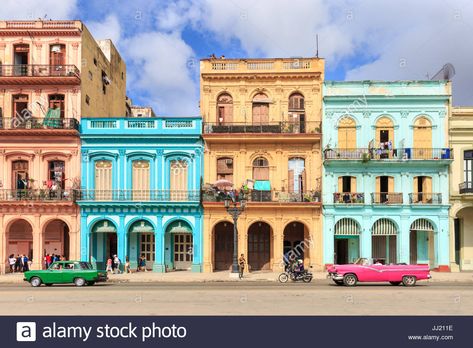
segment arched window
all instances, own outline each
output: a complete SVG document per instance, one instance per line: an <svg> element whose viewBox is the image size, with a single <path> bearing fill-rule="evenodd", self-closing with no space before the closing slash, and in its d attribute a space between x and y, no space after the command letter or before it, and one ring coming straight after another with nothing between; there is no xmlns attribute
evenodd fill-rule
<svg viewBox="0 0 473 348"><path fill-rule="evenodd" d="M425 117L420 117L415 121L414 126L414 136L413 140L414 148L419 149L426 149L430 150L432 147L432 126L430 121Z"/></svg>
<svg viewBox="0 0 473 348"><path fill-rule="evenodd" d="M53 66L52 70L52 74L58 73L58 72L64 68L65 67L61 67L66 64L66 59L65 61L66 53L66 46L63 44L54 44L50 45L50 65Z"/></svg>
<svg viewBox="0 0 473 348"><path fill-rule="evenodd" d="M394 125L392 121L392 120L387 117L382 117L377 121L376 126L376 142L379 143L386 143L389 141L394 142Z"/></svg>
<svg viewBox="0 0 473 348"><path fill-rule="evenodd" d="M438 200L432 192L432 178L427 176L416 176L413 180L413 194L411 200L412 203L438 203Z"/></svg>
<svg viewBox="0 0 473 348"><path fill-rule="evenodd" d="M132 180L133 200L145 200L149 199L150 181L150 165L149 161L145 160L136 160L132 162Z"/></svg>
<svg viewBox="0 0 473 348"><path fill-rule="evenodd" d="M188 165L187 161L183 160L172 160L170 166L170 180L171 200L175 201L179 201L186 200L187 196L188 184Z"/></svg>
<svg viewBox="0 0 473 348"><path fill-rule="evenodd" d="M218 96L217 101L217 122L220 124L232 123L233 121L233 100L230 94L226 93L223 93Z"/></svg>
<svg viewBox="0 0 473 348"><path fill-rule="evenodd" d="M305 113L304 96L299 93L294 93L289 96L288 115L288 121L295 124L295 127L293 126L294 131L297 133L305 133Z"/></svg>
<svg viewBox="0 0 473 348"><path fill-rule="evenodd" d="M110 200L112 197L112 162L108 160L100 160L95 162L95 184L96 200Z"/></svg>
<svg viewBox="0 0 473 348"><path fill-rule="evenodd" d="M354 119L350 117L344 117L339 121L338 128L338 148L343 149L354 149L357 147L356 136L356 123Z"/></svg>
<svg viewBox="0 0 473 348"><path fill-rule="evenodd" d="M266 94L262 93L259 93L254 96L252 104L252 116L253 124L269 124L269 100Z"/></svg>
<svg viewBox="0 0 473 348"><path fill-rule="evenodd" d="M304 158L294 157L296 158L290 158L288 162L288 192L292 193L297 192L297 193L302 192L300 193L307 191L306 184L306 179L305 162Z"/></svg>
<svg viewBox="0 0 473 348"><path fill-rule="evenodd" d="M253 180L268 181L269 179L269 164L267 159L263 157L257 157L253 162Z"/></svg>

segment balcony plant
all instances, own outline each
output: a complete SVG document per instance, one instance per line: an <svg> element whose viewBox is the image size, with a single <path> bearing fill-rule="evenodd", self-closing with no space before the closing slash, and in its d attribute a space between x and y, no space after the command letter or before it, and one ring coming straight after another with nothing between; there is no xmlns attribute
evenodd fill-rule
<svg viewBox="0 0 473 348"><path fill-rule="evenodd" d="M364 163L368 163L366 162L370 161L370 157L369 153L365 152L362 155L362 162Z"/></svg>

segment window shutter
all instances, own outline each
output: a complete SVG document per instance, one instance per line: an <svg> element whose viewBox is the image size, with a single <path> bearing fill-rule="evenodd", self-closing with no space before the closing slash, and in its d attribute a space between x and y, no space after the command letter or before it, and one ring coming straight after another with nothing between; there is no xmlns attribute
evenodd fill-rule
<svg viewBox="0 0 473 348"><path fill-rule="evenodd" d="M343 177L338 177L338 192L343 192Z"/></svg>
<svg viewBox="0 0 473 348"><path fill-rule="evenodd" d="M388 177L388 192L394 192L394 178L392 177Z"/></svg>
<svg viewBox="0 0 473 348"><path fill-rule="evenodd" d="M288 173L288 191L289 193L293 193L294 191L294 172L293 170L289 170Z"/></svg>
<svg viewBox="0 0 473 348"><path fill-rule="evenodd" d="M414 177L413 182L413 193L416 194L418 193L418 183L419 177Z"/></svg>
<svg viewBox="0 0 473 348"><path fill-rule="evenodd" d="M353 177L352 175L351 180L351 192L355 193L356 191L357 193L356 181L356 177Z"/></svg>

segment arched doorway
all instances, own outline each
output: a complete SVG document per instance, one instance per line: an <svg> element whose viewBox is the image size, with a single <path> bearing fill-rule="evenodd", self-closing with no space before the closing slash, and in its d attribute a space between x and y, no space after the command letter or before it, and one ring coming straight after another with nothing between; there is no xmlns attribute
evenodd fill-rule
<svg viewBox="0 0 473 348"><path fill-rule="evenodd" d="M248 264L250 271L265 270L271 270L271 229L270 225L264 222L257 222L252 224L249 228L248 233Z"/></svg>
<svg viewBox="0 0 473 348"><path fill-rule="evenodd" d="M15 256L20 255L27 255L30 261L33 259L33 236L32 227L26 220L17 220L11 224L7 232L6 241L6 246L7 256L14 254Z"/></svg>
<svg viewBox="0 0 473 348"><path fill-rule="evenodd" d="M117 254L117 230L114 224L107 220L103 220L94 224L91 231L91 261L96 264L98 269L105 269L107 259L112 256Z"/></svg>
<svg viewBox="0 0 473 348"><path fill-rule="evenodd" d="M361 230L360 226L356 220L349 218L342 218L335 224L334 233L334 262L337 264L342 264L353 263L359 256L359 238Z"/></svg>
<svg viewBox="0 0 473 348"><path fill-rule="evenodd" d="M233 235L233 223L224 221L215 225L214 230L214 270L230 270L232 265L233 259L234 246Z"/></svg>
<svg viewBox="0 0 473 348"><path fill-rule="evenodd" d="M397 228L393 221L385 218L381 218L374 223L372 227L372 257L386 264L397 263Z"/></svg>
<svg viewBox="0 0 473 348"><path fill-rule="evenodd" d="M155 259L155 230L151 223L145 220L140 220L133 223L130 227L128 233L128 255L130 262L130 267L133 268L137 267L139 259L143 256L146 261L146 269L152 270Z"/></svg>
<svg viewBox="0 0 473 348"><path fill-rule="evenodd" d="M292 258L297 259L303 260L305 265L308 265L310 262L310 245L312 241L310 239L309 232L305 226L305 225L300 222L294 221L287 224L284 230L284 239L283 243L284 261L286 262Z"/></svg>
<svg viewBox="0 0 473 348"><path fill-rule="evenodd" d="M427 220L422 218L416 220L411 224L410 229L410 264L427 264L432 268L435 264L434 234L434 226Z"/></svg>
<svg viewBox="0 0 473 348"><path fill-rule="evenodd" d="M49 254L51 255L53 254L63 256L67 261L69 258L69 228L67 224L61 220L57 219L49 222L46 226L44 230L44 238L43 255Z"/></svg>
<svg viewBox="0 0 473 348"><path fill-rule="evenodd" d="M165 253L165 261L167 265L175 270L191 270L193 259L193 233L192 228L186 221L178 220L171 223L166 229L165 244L169 252Z"/></svg>
<svg viewBox="0 0 473 348"><path fill-rule="evenodd" d="M473 207L466 207L460 210L459 210L454 221L455 247L455 257L456 263L460 265L460 270L465 271L473 271Z"/></svg>

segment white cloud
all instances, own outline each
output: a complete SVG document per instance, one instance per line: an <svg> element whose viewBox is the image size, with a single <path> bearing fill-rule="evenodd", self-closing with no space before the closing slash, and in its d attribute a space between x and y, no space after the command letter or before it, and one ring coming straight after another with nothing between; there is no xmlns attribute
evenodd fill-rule
<svg viewBox="0 0 473 348"><path fill-rule="evenodd" d="M64 19L69 19L73 17L77 10L77 0L43 0L39 1L35 0L1 0L0 11L0 18L5 19L10 19L33 20L40 18L57 20Z"/></svg>
<svg viewBox="0 0 473 348"><path fill-rule="evenodd" d="M198 100L196 84L192 79L191 72L197 73L199 65L195 60L192 48L184 42L177 33L170 34L158 32L142 33L125 40L121 46L125 57L128 59L127 63L133 67L129 72L128 81L128 89L133 90L135 94L144 94L158 114L175 115L198 115Z"/></svg>
<svg viewBox="0 0 473 348"><path fill-rule="evenodd" d="M97 22L88 22L87 25L88 28L91 32L95 39L99 40L102 39L111 39L116 45L120 41L122 33L122 29L118 17L113 14L109 14L103 21Z"/></svg>

